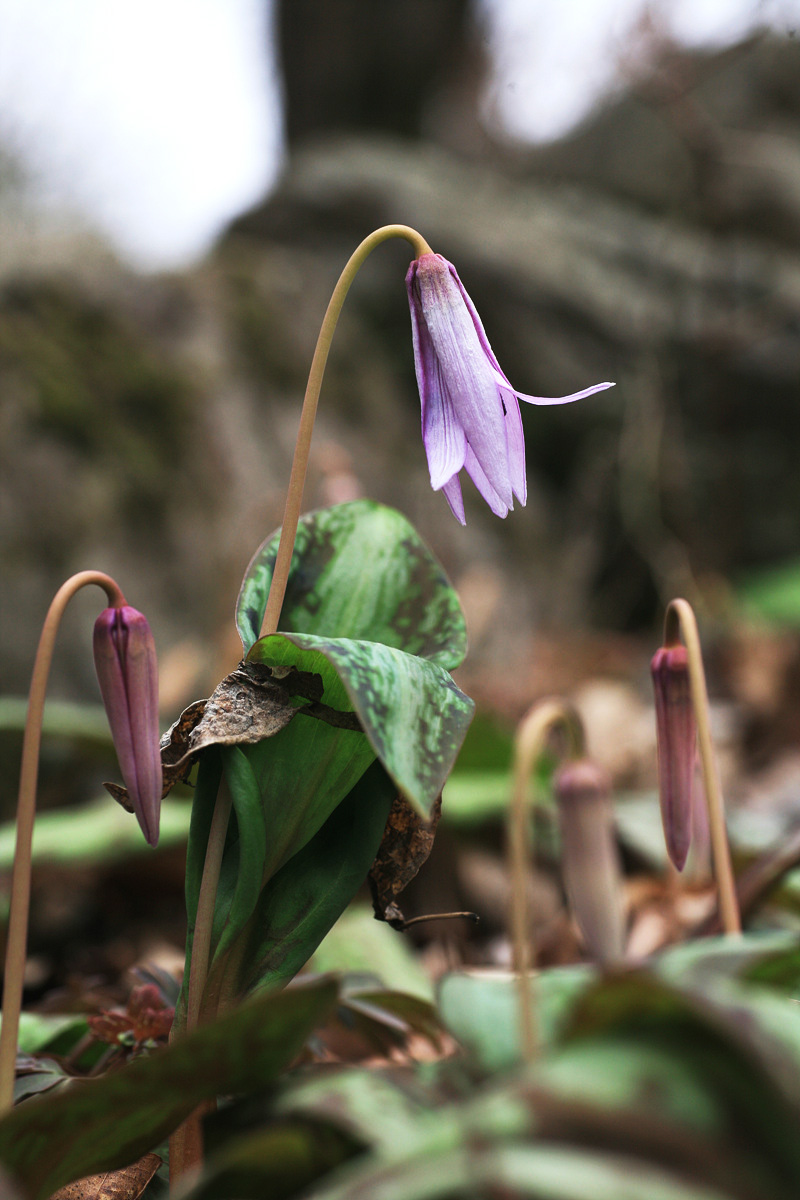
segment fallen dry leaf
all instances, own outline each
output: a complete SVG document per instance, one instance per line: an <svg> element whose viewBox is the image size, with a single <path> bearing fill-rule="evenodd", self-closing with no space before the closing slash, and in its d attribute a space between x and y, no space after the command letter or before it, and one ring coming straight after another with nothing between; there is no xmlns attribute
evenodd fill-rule
<svg viewBox="0 0 800 1200"><path fill-rule="evenodd" d="M162 1161L158 1155L149 1152L136 1162L124 1168L95 1175L74 1182L65 1186L52 1195L50 1200L138 1200L154 1176Z"/></svg>

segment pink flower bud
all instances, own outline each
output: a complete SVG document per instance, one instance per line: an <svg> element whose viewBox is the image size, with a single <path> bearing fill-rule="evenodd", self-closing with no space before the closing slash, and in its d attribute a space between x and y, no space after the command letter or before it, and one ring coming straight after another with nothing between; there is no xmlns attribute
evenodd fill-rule
<svg viewBox="0 0 800 1200"><path fill-rule="evenodd" d="M651 662L655 698L659 791L663 827L669 857L679 872L684 867L691 841L692 828L693 782L696 747L696 723L691 693L687 651L682 644L659 648Z"/></svg>
<svg viewBox="0 0 800 1200"><path fill-rule="evenodd" d="M599 963L620 962L624 953L624 929L618 852L615 838L610 778L603 768L586 758L566 763L557 773L554 781L562 838L562 868L565 887L573 914L581 930L588 950Z"/></svg>
<svg viewBox="0 0 800 1200"><path fill-rule="evenodd" d="M155 846L158 840L162 785L162 771L159 742L157 664L154 640L146 617L128 605L120 608L107 608L99 615L94 628L93 647L97 676L124 782L135 813L148 843Z"/></svg>

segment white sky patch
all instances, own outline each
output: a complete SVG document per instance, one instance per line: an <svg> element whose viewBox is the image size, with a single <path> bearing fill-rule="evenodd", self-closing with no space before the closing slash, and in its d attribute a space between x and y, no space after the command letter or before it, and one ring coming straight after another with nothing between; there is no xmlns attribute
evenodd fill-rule
<svg viewBox="0 0 800 1200"><path fill-rule="evenodd" d="M140 266L177 264L201 253L230 216L260 198L274 179L280 159L280 104L275 74L269 63L268 12L259 0L0 0L0 139L17 153L34 176L44 199L90 214L94 222Z"/></svg>
<svg viewBox="0 0 800 1200"><path fill-rule="evenodd" d="M620 84L620 64L625 61L637 30L649 10L659 29L676 40L692 46L720 46L737 41L762 25L800 34L800 0L657 0L647 5L643 0L567 0L555 5L551 0L479 0L488 42L496 66L485 106L490 122L505 129L512 137L527 141L549 140L565 133L591 110L596 101Z"/></svg>

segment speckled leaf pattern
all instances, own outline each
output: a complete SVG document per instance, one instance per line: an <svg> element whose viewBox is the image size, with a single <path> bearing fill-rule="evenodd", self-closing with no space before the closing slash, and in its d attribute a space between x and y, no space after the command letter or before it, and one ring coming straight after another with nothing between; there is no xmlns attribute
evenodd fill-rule
<svg viewBox="0 0 800 1200"><path fill-rule="evenodd" d="M299 524L288 586L278 629L335 638L369 639L434 662L450 671L460 664L466 652L465 622L458 599L440 565L405 517L397 511L371 501L359 500L304 515ZM237 602L236 621L246 655L258 638L278 545L278 530L260 547L247 569Z"/></svg>
<svg viewBox="0 0 800 1200"><path fill-rule="evenodd" d="M459 690L448 673L435 663L381 643L344 638L327 638L295 633L273 635L258 641L250 651L249 659L272 666L295 665L300 669L318 671L327 682L332 668L345 690L348 702L344 707L355 709L373 751L399 789L422 814L427 816L440 793L456 757L473 714L474 703ZM299 716L293 724L296 728L303 719Z"/></svg>

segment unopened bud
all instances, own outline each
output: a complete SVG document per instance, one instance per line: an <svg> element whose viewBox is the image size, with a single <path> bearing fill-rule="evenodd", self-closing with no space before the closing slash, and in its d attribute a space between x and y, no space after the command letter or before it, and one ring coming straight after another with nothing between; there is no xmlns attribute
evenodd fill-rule
<svg viewBox="0 0 800 1200"><path fill-rule="evenodd" d="M620 888L620 866L614 831L610 778L604 769L587 758L566 763L556 774L554 782L562 836L562 864L564 883L573 914L582 932L587 948L595 959L602 963L621 961L624 951L624 927Z"/></svg>
<svg viewBox="0 0 800 1200"><path fill-rule="evenodd" d="M93 644L96 672L123 778L134 811L148 843L155 846L158 840L162 785L162 769L159 743L157 662L154 640L147 620L139 611L127 606L105 609L95 622Z"/></svg>
<svg viewBox="0 0 800 1200"><path fill-rule="evenodd" d="M685 646L678 644L660 648L651 660L651 671L654 685L656 720L659 792L662 819L667 851L672 862L679 871L684 867L691 841L692 829L693 784L697 737L695 716L691 693L687 651Z"/></svg>

